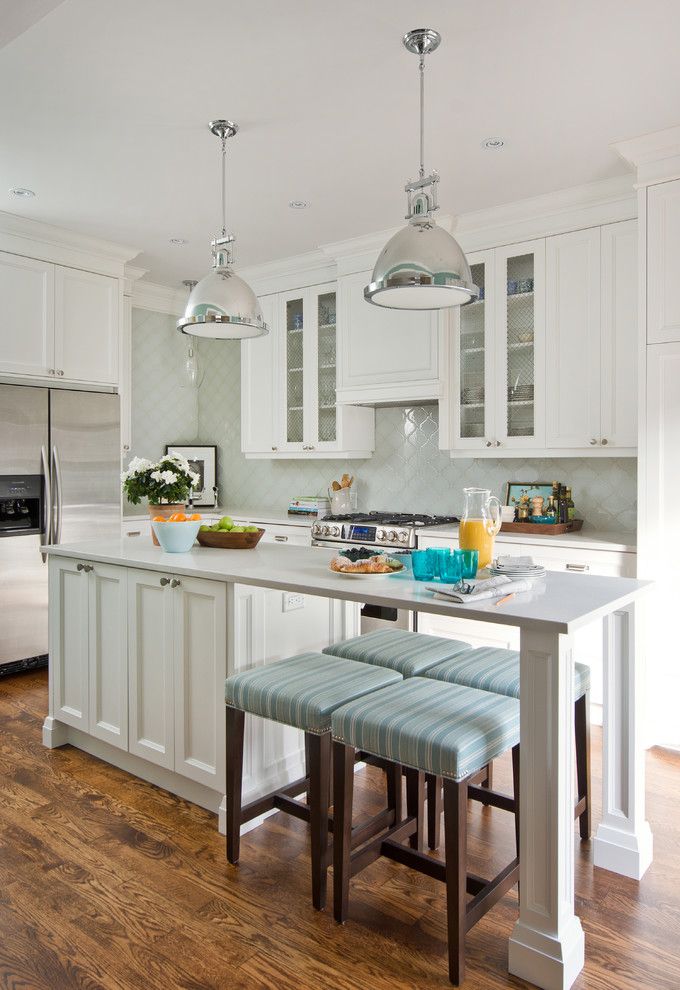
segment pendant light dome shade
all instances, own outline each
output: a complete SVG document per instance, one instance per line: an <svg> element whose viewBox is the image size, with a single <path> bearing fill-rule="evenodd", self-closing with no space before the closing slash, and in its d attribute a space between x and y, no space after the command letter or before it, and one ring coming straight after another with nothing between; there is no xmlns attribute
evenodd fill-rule
<svg viewBox="0 0 680 990"><path fill-rule="evenodd" d="M194 336L215 339L240 339L260 336L268 333L268 328L264 321L258 301L251 287L227 266L220 266L215 268L197 284L190 294L184 315L177 323L179 331Z"/></svg>
<svg viewBox="0 0 680 990"><path fill-rule="evenodd" d="M462 250L454 238L430 219L425 221L414 219L388 241L378 257L370 283L364 290L365 300L387 308L419 310L437 309L466 304L478 296L478 290L473 283L469 265Z"/></svg>
<svg viewBox="0 0 680 990"><path fill-rule="evenodd" d="M226 230L226 141L238 133L238 125L227 119L219 119L209 122L210 132L221 139L221 154L222 232L211 242L213 263L212 271L196 284L191 291L183 317L177 323L177 329L184 334L211 339L243 339L266 335L270 330L264 321L258 301L251 287L232 270L233 259L232 248L235 238Z"/></svg>

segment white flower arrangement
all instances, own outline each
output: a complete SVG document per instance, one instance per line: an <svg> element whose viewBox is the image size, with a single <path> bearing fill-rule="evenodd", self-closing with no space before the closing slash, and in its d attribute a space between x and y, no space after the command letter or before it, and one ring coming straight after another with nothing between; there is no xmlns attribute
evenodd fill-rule
<svg viewBox="0 0 680 990"><path fill-rule="evenodd" d="M191 470L188 461L179 454L168 454L159 461L154 462L144 458L135 457L131 460L127 470L122 472L121 477L123 491L131 504L138 504L144 496L153 504L172 503L185 503L192 488L196 487L200 481L199 476Z"/></svg>

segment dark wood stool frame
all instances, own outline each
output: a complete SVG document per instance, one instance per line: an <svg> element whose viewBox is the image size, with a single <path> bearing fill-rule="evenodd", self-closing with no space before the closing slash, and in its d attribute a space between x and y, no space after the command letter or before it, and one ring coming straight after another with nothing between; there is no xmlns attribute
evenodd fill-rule
<svg viewBox="0 0 680 990"><path fill-rule="evenodd" d="M318 911L326 907L327 871L332 855L329 835L333 830L333 815L328 812L331 803L332 747L331 732L319 733L305 732L306 776L242 806L242 778L245 711L226 705L226 850L229 863L237 865L240 855L240 826L271 810L280 810L310 824L312 892L313 905ZM374 760L358 750L356 760L366 759L385 770L387 778L387 807L357 829L353 840L355 844L363 843L382 830L397 823L403 816L401 768L380 760ZM411 800L420 800L419 820L423 820L424 792L421 788ZM294 796L304 793L307 801L295 800Z"/></svg>
<svg viewBox="0 0 680 990"><path fill-rule="evenodd" d="M465 935L505 894L519 879L519 854L491 881L467 872L467 813L468 791L479 788L472 782L480 779L480 771L461 781L444 778L445 862L436 861L422 851L423 833L422 798L425 774L421 771L404 767L407 778L407 815L385 832L359 846L355 841L356 830L352 825L355 748L334 740L333 747L335 818L333 846L334 886L334 919L343 924L348 916L350 879L382 855L446 884L449 974L452 983L458 986L464 977L465 959ZM519 841L519 817L514 798L487 792L489 801L514 813L516 846ZM519 744L512 751L514 794L519 794ZM397 765L396 774L401 779L402 768ZM466 894L472 895L472 900L466 901Z"/></svg>
<svg viewBox="0 0 680 990"><path fill-rule="evenodd" d="M591 767L590 760L591 738L590 691L586 692L574 702L574 727L576 756L577 798L574 810L574 818L579 820L579 833L582 841L590 840L592 829L591 793ZM441 818L443 807L442 778L427 773L426 778L427 808L427 831L428 847L432 850L437 849L440 843ZM471 782L480 785L469 788L469 797L486 805L497 806L490 796L494 794L493 789L493 767L491 763Z"/></svg>

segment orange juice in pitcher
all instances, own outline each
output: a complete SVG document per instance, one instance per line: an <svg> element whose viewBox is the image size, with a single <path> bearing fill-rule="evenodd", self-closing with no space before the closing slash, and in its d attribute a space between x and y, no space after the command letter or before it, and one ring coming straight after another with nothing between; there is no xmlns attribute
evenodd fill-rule
<svg viewBox="0 0 680 990"><path fill-rule="evenodd" d="M459 529L459 543L460 549L478 550L478 570L488 566L493 559L494 538L500 529L501 523L500 503L497 497L491 495L490 490L471 488L464 489L465 501L464 510Z"/></svg>

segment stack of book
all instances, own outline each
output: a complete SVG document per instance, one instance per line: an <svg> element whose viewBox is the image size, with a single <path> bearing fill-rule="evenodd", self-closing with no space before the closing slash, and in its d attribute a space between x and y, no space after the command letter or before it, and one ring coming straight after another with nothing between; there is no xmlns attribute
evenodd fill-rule
<svg viewBox="0 0 680 990"><path fill-rule="evenodd" d="M291 500L289 504L288 515L312 516L321 518L330 513L330 502L327 496L316 495L314 496L302 496Z"/></svg>

